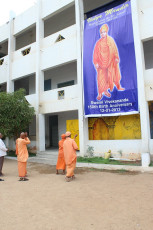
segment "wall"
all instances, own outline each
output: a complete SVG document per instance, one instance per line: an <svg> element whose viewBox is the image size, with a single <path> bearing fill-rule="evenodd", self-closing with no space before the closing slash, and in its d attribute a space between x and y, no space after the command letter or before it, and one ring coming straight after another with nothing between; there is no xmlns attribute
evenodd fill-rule
<svg viewBox="0 0 153 230"><path fill-rule="evenodd" d="M73 5L74 5L74 0L63 0L65 1L58 0L54 1L48 0L43 0L42 3L42 8L41 6L42 14L42 18L46 18L50 16L50 15L54 15L55 13L60 12L64 10Z"/></svg>
<svg viewBox="0 0 153 230"><path fill-rule="evenodd" d="M37 11L36 9L36 5L32 7L27 10L21 14L15 17L14 22L14 35L18 35L22 32L23 32L33 25L36 21L36 15Z"/></svg>
<svg viewBox="0 0 153 230"><path fill-rule="evenodd" d="M77 84L77 69L76 62L72 62L72 63L67 64L60 66L61 67L50 69L52 70L45 71L44 75L44 79L47 80L47 79L51 79L51 85L52 89L56 89L57 88L57 84L60 83L61 83L73 80L75 81L75 84Z"/></svg>
<svg viewBox="0 0 153 230"><path fill-rule="evenodd" d="M45 133L46 143L46 147L50 146L49 145L49 130L48 126L49 122L49 116L53 115L57 115L58 117L58 133L59 141L61 136L61 135L66 132L66 120L69 120L78 119L78 111L71 111L67 112L52 114L46 114L45 117Z"/></svg>
<svg viewBox="0 0 153 230"><path fill-rule="evenodd" d="M153 33L151 29L153 26L153 1L151 0L143 1L145 0L138 0L139 14L139 25L141 25L140 28L140 35L142 40L145 40L153 37Z"/></svg>

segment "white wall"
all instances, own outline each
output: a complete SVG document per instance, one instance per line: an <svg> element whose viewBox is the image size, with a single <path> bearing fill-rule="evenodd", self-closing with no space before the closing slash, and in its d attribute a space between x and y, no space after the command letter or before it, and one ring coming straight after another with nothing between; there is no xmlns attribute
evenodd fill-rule
<svg viewBox="0 0 153 230"><path fill-rule="evenodd" d="M76 39L76 38L77 37L74 37L70 39L66 39L56 43L52 46L50 46L42 51L41 60L41 67L40 65L41 70L46 70L53 67L66 63L71 62L77 59Z"/></svg>
<svg viewBox="0 0 153 230"><path fill-rule="evenodd" d="M122 155L126 157L127 157L131 154L140 154L141 152L141 140L107 140L103 140L91 141L91 140L87 142L87 145L94 147L94 154L98 156L105 155L103 154L109 150L112 152L113 156L120 157L120 152L122 152ZM87 146L86 147L87 149Z"/></svg>
<svg viewBox="0 0 153 230"><path fill-rule="evenodd" d="M60 12L64 10L72 5L74 5L74 0L63 0L65 1L58 0L54 1L48 0L43 0L42 3L42 18L46 18L50 16L50 15L54 15L55 13Z"/></svg>
<svg viewBox="0 0 153 230"><path fill-rule="evenodd" d="M58 117L58 134L59 140L61 139L61 135L66 132L66 120L69 120L78 119L78 111L76 110L73 111L65 112L53 114L46 114L45 117L45 133L46 143L46 147L50 146L49 145L49 127L48 129L49 125L49 116L53 115L57 115Z"/></svg>
<svg viewBox="0 0 153 230"><path fill-rule="evenodd" d="M34 23L35 25L36 19L36 14L37 10L36 9L36 5L35 5L16 17L14 20L14 35L18 35L19 34L25 30L29 27L33 25Z"/></svg>
<svg viewBox="0 0 153 230"><path fill-rule="evenodd" d="M66 132L66 120L71 120L78 119L78 111L76 110L74 111L72 111L60 113L58 115L58 130L59 138L60 138L62 134Z"/></svg>
<svg viewBox="0 0 153 230"><path fill-rule="evenodd" d="M47 71L45 71L44 76L44 80L51 79L51 87L52 89L56 89L57 88L57 84L60 83L66 82L69 81L74 80L74 84L77 84L77 69L76 62L73 62L65 65L59 66L61 67L51 69Z"/></svg>
<svg viewBox="0 0 153 230"><path fill-rule="evenodd" d="M77 110L79 105L79 96L78 91L79 93L78 85L74 85L72 86L65 87L58 89L51 90L49 91L45 91L45 92L41 94L40 99L40 106L39 104L40 109L40 113L43 114L50 113L54 113L66 111ZM62 91L60 90L64 90L64 99L60 100L58 100L58 91Z"/></svg>
<svg viewBox="0 0 153 230"><path fill-rule="evenodd" d="M140 35L142 40L143 40L153 37L153 33L151 28L153 27L153 1L151 0L146 0L148 1L142 0L138 0L139 14L139 22L141 26L140 27Z"/></svg>

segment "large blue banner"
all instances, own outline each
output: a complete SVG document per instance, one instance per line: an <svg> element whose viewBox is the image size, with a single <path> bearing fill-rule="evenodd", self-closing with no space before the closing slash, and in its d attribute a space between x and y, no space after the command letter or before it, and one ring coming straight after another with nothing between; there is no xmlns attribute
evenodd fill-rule
<svg viewBox="0 0 153 230"><path fill-rule="evenodd" d="M137 76L135 54L132 22L131 9L131 1L127 1L114 7L109 5L109 9L102 9L97 11L98 13L93 12L90 17L85 20L84 27L84 45L83 64L84 86L85 112L85 116L112 116L121 114L122 115L138 113L138 104L137 81Z"/></svg>

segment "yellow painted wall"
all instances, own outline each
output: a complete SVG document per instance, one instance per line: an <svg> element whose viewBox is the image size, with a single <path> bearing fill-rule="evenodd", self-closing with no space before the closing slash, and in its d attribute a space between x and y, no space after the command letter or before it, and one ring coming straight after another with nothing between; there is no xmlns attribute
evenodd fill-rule
<svg viewBox="0 0 153 230"><path fill-rule="evenodd" d="M88 120L89 140L117 140L136 139L141 139L141 134L140 119L140 115L138 114L134 115L132 115L116 117L98 118L89 118Z"/></svg>
<svg viewBox="0 0 153 230"><path fill-rule="evenodd" d="M79 148L79 124L78 119L74 119L76 120L67 120L66 123L66 130L71 132L71 138L75 138L73 137L77 134L78 135L75 140Z"/></svg>

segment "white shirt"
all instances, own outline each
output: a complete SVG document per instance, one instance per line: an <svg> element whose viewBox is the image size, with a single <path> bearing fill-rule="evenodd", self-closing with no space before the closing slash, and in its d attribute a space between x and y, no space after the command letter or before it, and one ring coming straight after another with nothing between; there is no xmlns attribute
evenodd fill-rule
<svg viewBox="0 0 153 230"><path fill-rule="evenodd" d="M0 157L7 155L6 154L7 149L3 141L0 139Z"/></svg>

